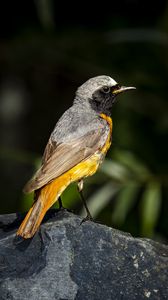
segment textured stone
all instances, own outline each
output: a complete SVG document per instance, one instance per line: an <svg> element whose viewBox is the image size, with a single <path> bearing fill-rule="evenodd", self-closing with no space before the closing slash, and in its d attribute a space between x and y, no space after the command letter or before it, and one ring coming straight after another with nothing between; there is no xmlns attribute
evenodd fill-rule
<svg viewBox="0 0 168 300"><path fill-rule="evenodd" d="M93 222L86 222L81 225L81 218L65 211L61 211L48 221L42 225L38 234L31 240L16 240L15 235L16 229L14 229L16 215L7 215L0 216L0 221L1 227L5 227L0 230L0 299L15 299L19 300L50 299L68 300L74 299L78 300L89 299L97 300L102 299L106 300L115 299L168 299L168 247L150 240L134 238L128 234L119 231ZM13 222L9 228L3 225L10 222Z"/></svg>

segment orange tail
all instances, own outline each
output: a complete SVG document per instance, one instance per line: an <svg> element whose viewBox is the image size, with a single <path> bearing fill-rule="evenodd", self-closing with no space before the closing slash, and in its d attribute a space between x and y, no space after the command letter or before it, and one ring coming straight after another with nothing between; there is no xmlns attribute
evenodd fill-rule
<svg viewBox="0 0 168 300"><path fill-rule="evenodd" d="M56 179L52 182L43 187L40 192L37 200L34 204L30 209L22 223L19 228L16 234L26 239L31 237L35 234L39 227L42 221L44 216L49 208L55 203L64 190L69 184L70 182L69 177L64 175Z"/></svg>

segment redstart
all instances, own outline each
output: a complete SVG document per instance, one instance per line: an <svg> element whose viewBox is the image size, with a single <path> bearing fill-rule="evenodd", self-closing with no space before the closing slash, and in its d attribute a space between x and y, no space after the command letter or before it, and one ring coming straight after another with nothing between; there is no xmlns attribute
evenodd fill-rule
<svg viewBox="0 0 168 300"><path fill-rule="evenodd" d="M28 182L24 188L24 193L29 193L34 191L34 204L30 209L17 232L17 235L21 236L26 239L31 237L35 234L41 223L43 218L47 211L59 198L68 185L73 182L77 182L83 200L82 192L83 186L83 179L94 174L103 160L111 144L112 138L112 124L111 111L117 95L123 92L136 88L130 87L121 86L114 80L111 77L102 75L89 79L77 89L73 104L62 116L57 123L50 137L44 152L41 166L32 179ZM84 202L87 212L87 217L91 218L89 211L84 200Z"/></svg>

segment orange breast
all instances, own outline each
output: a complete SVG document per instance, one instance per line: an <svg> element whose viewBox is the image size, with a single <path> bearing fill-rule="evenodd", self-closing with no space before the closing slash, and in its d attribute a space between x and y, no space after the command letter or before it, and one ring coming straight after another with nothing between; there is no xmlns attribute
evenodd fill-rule
<svg viewBox="0 0 168 300"><path fill-rule="evenodd" d="M101 114L100 117L104 119L108 123L109 127L109 133L106 141L103 147L100 149L88 159L80 163L67 172L73 179L73 181L76 181L85 177L87 177L93 175L97 170L99 166L107 152L111 144L112 136L112 119L104 114Z"/></svg>
<svg viewBox="0 0 168 300"><path fill-rule="evenodd" d="M105 144L101 150L101 151L105 156L111 144L112 138L112 126L113 128L112 118L104 114L99 115L105 120L106 120L106 121L109 125L109 129L110 129L108 137Z"/></svg>

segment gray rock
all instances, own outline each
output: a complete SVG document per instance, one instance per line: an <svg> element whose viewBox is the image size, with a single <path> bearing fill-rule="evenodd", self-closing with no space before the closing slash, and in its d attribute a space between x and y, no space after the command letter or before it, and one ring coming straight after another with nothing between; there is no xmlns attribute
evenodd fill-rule
<svg viewBox="0 0 168 300"><path fill-rule="evenodd" d="M134 238L130 235L102 225L88 221L80 225L81 218L65 211L61 211L42 226L40 230L31 240L16 240L15 235L16 229L13 229L15 222L9 226L0 230L0 299L34 300L39 299L79 300L90 299L97 300L101 299L105 300L118 299L168 299L168 247L147 239ZM12 215L0 216L0 223L3 228L5 223L13 222L17 215Z"/></svg>

